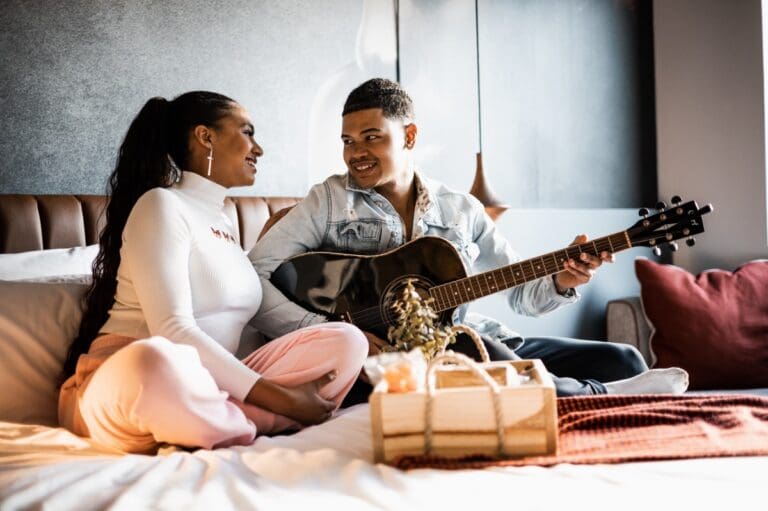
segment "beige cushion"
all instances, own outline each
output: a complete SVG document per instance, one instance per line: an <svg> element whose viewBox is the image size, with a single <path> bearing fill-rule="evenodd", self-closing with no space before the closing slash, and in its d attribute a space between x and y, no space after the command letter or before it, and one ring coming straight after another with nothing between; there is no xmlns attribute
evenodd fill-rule
<svg viewBox="0 0 768 511"><path fill-rule="evenodd" d="M57 426L58 380L67 349L78 329L81 316L80 300L87 288L87 284L70 282L56 283L0 281L0 363L0 420Z"/></svg>
<svg viewBox="0 0 768 511"><path fill-rule="evenodd" d="M612 342L629 344L636 347L641 353L650 367L654 362L649 345L650 327L643 311L641 302L639 297L628 297L626 298L612 300L607 303L606 312L607 340Z"/></svg>

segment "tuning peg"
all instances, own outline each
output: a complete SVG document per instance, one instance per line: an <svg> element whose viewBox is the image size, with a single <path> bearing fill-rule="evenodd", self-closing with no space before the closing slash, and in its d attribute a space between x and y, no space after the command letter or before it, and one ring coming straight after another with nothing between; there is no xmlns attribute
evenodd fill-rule
<svg viewBox="0 0 768 511"><path fill-rule="evenodd" d="M649 210L646 208L644 207L639 209L638 213L641 217L646 218L649 214Z"/></svg>
<svg viewBox="0 0 768 511"><path fill-rule="evenodd" d="M678 251L679 247L677 243L673 241L671 242L669 242L669 244L671 251L675 252Z"/></svg>
<svg viewBox="0 0 768 511"><path fill-rule="evenodd" d="M696 242L694 237L692 236L686 240L686 244L688 247L692 247L694 246Z"/></svg>
<svg viewBox="0 0 768 511"><path fill-rule="evenodd" d="M682 202L682 199L677 195L676 195L671 198L671 203L675 206L676 206Z"/></svg>
<svg viewBox="0 0 768 511"><path fill-rule="evenodd" d="M665 202L661 201L656 204L655 208L660 211L664 211L665 210L667 206Z"/></svg>
<svg viewBox="0 0 768 511"><path fill-rule="evenodd" d="M653 254L657 257L660 257L661 255L661 249L659 246L655 246L652 250Z"/></svg>
<svg viewBox="0 0 768 511"><path fill-rule="evenodd" d="M713 211L713 206L709 203L700 208L699 211L699 213L703 215L703 214L707 214Z"/></svg>

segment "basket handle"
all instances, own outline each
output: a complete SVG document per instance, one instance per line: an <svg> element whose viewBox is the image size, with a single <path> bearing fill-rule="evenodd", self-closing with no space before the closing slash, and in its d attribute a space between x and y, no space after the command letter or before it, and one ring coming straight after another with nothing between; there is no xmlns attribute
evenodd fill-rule
<svg viewBox="0 0 768 511"><path fill-rule="evenodd" d="M435 389L435 382L434 373L438 367L447 363L454 363L466 367L475 373L490 388L493 402L496 425L498 451L499 457L504 457L506 452L505 445L504 425L500 392L501 388L495 380L476 362L466 355L449 351L435 357L429 363L426 374L425 432L425 453L430 456L432 449L433 425L433 401Z"/></svg>
<svg viewBox="0 0 768 511"><path fill-rule="evenodd" d="M480 355L482 362L489 362L490 358L487 350L479 334L473 329L463 324L452 325L451 330L457 333L465 333L471 338L475 345Z"/></svg>

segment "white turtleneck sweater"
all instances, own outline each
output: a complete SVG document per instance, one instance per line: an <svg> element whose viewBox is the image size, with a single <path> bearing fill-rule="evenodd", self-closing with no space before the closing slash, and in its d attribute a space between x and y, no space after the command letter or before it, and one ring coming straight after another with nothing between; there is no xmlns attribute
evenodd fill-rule
<svg viewBox="0 0 768 511"><path fill-rule="evenodd" d="M138 338L161 336L180 344L186 344L196 348L203 364L209 371L220 388L242 401L260 376L234 357L244 325L258 310L262 296L259 278L240 245L238 231L223 211L226 188L196 174L184 171L180 182L169 188L154 188L141 196L131 211L122 235L121 261L118 271L115 302L101 331Z"/></svg>

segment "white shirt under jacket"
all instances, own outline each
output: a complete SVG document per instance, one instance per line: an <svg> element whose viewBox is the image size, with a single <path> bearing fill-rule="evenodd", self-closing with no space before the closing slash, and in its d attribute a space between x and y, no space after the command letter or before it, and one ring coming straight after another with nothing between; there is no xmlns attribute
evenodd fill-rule
<svg viewBox="0 0 768 511"><path fill-rule="evenodd" d="M203 365L209 370L220 389L242 401L260 376L234 357L244 325L257 311L261 302L262 290L258 276L241 247L238 231L223 211L226 188L194 173L184 172L180 181L169 188L155 188L141 196L131 211L122 235L121 262L118 270L116 300L101 331L138 338L161 336L174 342L196 347Z"/></svg>

